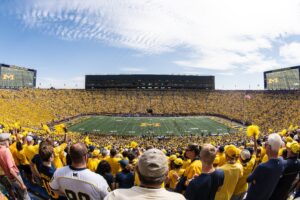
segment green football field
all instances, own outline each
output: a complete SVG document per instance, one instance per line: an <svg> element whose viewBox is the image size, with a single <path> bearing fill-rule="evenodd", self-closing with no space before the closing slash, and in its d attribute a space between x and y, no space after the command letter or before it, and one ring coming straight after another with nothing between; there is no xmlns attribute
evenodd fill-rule
<svg viewBox="0 0 300 200"><path fill-rule="evenodd" d="M226 133L230 132L230 129L226 126L213 120L206 117L123 117L101 116L91 117L77 124L68 127L69 130L77 132L85 132L101 134L118 135L139 135L143 134L150 135L179 135L183 134L188 135L192 134L194 135L198 134L202 135L213 134L211 135Z"/></svg>

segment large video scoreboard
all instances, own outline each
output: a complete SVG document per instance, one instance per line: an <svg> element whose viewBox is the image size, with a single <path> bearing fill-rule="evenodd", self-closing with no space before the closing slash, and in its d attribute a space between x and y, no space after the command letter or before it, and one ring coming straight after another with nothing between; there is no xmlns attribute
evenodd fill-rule
<svg viewBox="0 0 300 200"><path fill-rule="evenodd" d="M36 86L36 70L10 65L2 64L0 64L0 88L31 88Z"/></svg>
<svg viewBox="0 0 300 200"><path fill-rule="evenodd" d="M194 89L215 90L215 76L204 76L182 75L164 75L142 74L136 75L86 75L85 80L85 89L107 89L111 88L118 89L152 89L156 90L179 89Z"/></svg>
<svg viewBox="0 0 300 200"><path fill-rule="evenodd" d="M299 90L300 88L300 66L294 66L296 67L292 67L275 70L268 71L264 72L264 88L268 90Z"/></svg>

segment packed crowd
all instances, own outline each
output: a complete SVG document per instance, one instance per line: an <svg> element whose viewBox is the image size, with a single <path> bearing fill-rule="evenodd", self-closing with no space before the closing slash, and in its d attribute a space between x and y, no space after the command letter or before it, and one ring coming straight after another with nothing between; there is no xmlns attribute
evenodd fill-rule
<svg viewBox="0 0 300 200"><path fill-rule="evenodd" d="M0 122L8 125L16 122L16 121L27 127L40 127L41 122L44 124L78 115L95 113L102 114L146 114L149 107L153 112L153 114L166 114L173 115L184 114L189 115L198 114L221 115L227 118L259 125L263 131L270 129L277 131L281 131L282 127L288 127L297 124L300 119L300 113L299 109L300 103L300 91L294 91L208 91L182 90L172 91L150 91L128 90L121 91L117 90L90 91L84 90L56 90L34 89L25 89L21 90L0 90L0 111L2 114L0 118Z"/></svg>
<svg viewBox="0 0 300 200"><path fill-rule="evenodd" d="M68 90L30 90L0 90L0 168L0 183L4 185L11 199L30 199L24 180L32 185L42 186L49 199L132 199L186 199L190 200L197 199L237 200L242 199L285 199L299 196L298 176L300 170L299 153L300 130L298 126L300 115L300 92L230 91L116 91L112 90L102 91ZM247 136L243 128L235 134L223 136L181 136L160 138L148 136L136 136L132 137L91 135L68 133L64 126L54 134L45 124L78 115L95 113L126 114L146 113L149 107L156 114L202 114L221 115L228 118L259 125L262 131L261 135Z"/></svg>
<svg viewBox="0 0 300 200"><path fill-rule="evenodd" d="M10 130L10 133L5 133L4 127L0 127L1 132L0 137L0 166L2 170L0 181L6 188L11 199L30 199L25 185L23 181L25 179L32 184L41 185L48 194L49 199L125 199L186 199L190 200L203 199L227 200L232 199L253 199L257 200L276 199L286 199L291 196L299 197L298 175L300 171L299 150L300 130L291 130L283 134L272 133L267 136L256 136L250 137L243 133L227 136L223 138L213 137L191 137L189 142L186 138L174 137L172 141L157 141L153 138L104 136L76 136L72 133L54 137L53 135L43 136L30 132L25 135L18 129ZM191 144L183 143L184 139Z"/></svg>

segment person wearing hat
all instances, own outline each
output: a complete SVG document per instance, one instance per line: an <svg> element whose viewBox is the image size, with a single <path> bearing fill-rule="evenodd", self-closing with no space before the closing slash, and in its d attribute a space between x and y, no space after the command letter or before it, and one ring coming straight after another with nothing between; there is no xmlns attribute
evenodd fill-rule
<svg viewBox="0 0 300 200"><path fill-rule="evenodd" d="M130 171L129 162L128 160L123 159L119 161L122 171L117 173L115 181L116 185L115 188L131 188L134 184L134 173Z"/></svg>
<svg viewBox="0 0 300 200"><path fill-rule="evenodd" d="M97 167L100 162L99 158L100 152L100 150L98 149L94 149L92 153L91 154L91 158L88 158L87 168L94 172L96 171Z"/></svg>
<svg viewBox="0 0 300 200"><path fill-rule="evenodd" d="M243 174L243 168L241 164L237 162L239 151L237 147L233 145L227 145L226 147L225 145L226 164L225 164L218 169L220 169L224 171L224 183L220 190L216 193L215 199L218 200L230 200L233 194L239 178L241 178Z"/></svg>
<svg viewBox="0 0 300 200"><path fill-rule="evenodd" d="M179 179L183 174L185 170L182 168L183 162L184 161L180 158L176 158L172 163L173 169L169 171L167 178L166 183L169 184L169 188L172 190L175 190L175 188L179 180Z"/></svg>
<svg viewBox="0 0 300 200"><path fill-rule="evenodd" d="M213 164L216 157L217 150L213 145L209 144L204 144L200 152L200 156L202 163L202 170L201 174L197 177L193 179L187 187L185 194L185 197L189 200L214 200L217 190L223 185L224 179L224 174L223 170L213 168Z"/></svg>
<svg viewBox="0 0 300 200"><path fill-rule="evenodd" d="M169 162L169 168L170 170L173 169L173 163L176 158L177 160L177 156L174 154L172 155L168 158Z"/></svg>
<svg viewBox="0 0 300 200"><path fill-rule="evenodd" d="M247 183L251 183L246 196L246 200L263 200L270 199L271 196L284 170L284 162L282 158L278 158L278 152L282 145L282 141L280 135L275 133L269 135L266 143L265 144L266 152L268 156L269 160L265 163L259 164L247 179Z"/></svg>
<svg viewBox="0 0 300 200"><path fill-rule="evenodd" d="M30 161L31 161L34 156L38 154L39 149L39 145L34 145L34 141L33 136L28 135L27 137L26 135L26 140L25 138L26 144L22 146L24 146L24 152L29 162Z"/></svg>
<svg viewBox="0 0 300 200"><path fill-rule="evenodd" d="M239 178L238 182L235 188L235 190L231 199L232 200L242 200L244 197L248 189L248 184L246 180L251 173L254 167L256 160L256 156L255 154L251 155L250 151L247 149L243 149L239 157L239 162L243 167L243 176ZM256 149L253 151L256 152Z"/></svg>
<svg viewBox="0 0 300 200"><path fill-rule="evenodd" d="M136 169L140 180L140 186L135 186L129 189L117 189L109 193L105 198L105 200L145 200L149 199L162 200L184 200L185 198L180 194L172 192L167 191L165 188L161 188L162 183L165 181L167 175L168 169L168 160L164 153L157 149L149 149L140 156Z"/></svg>
<svg viewBox="0 0 300 200"><path fill-rule="evenodd" d="M300 147L299 143L297 141L293 141L286 144L287 154L287 160L285 160L285 168L283 173L272 195L270 199L279 200L284 200L288 198L288 195L293 183L296 179L297 175L300 171L300 161L298 158Z"/></svg>
<svg viewBox="0 0 300 200"><path fill-rule="evenodd" d="M20 175L20 173L15 163L12 155L8 147L9 147L9 142L10 134L6 133L2 133L1 135L0 133L0 166L3 170L5 174L8 178L11 184L16 191L16 196L17 194L18 199L26 200L31 199L28 194L27 189Z"/></svg>

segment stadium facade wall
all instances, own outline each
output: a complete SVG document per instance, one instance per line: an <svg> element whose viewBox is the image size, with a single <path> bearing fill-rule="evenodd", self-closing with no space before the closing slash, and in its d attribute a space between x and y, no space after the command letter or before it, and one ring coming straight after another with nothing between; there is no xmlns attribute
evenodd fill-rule
<svg viewBox="0 0 300 200"><path fill-rule="evenodd" d="M143 74L138 75L85 75L85 89L113 89L111 88L118 89L146 89L157 90L180 89L190 89L215 90L215 76L204 76L182 75L159 75Z"/></svg>

